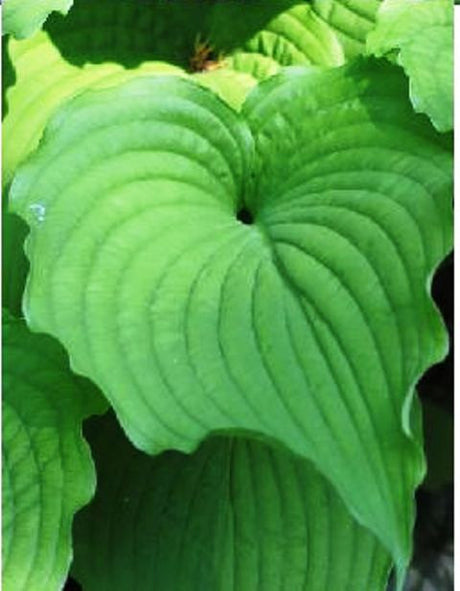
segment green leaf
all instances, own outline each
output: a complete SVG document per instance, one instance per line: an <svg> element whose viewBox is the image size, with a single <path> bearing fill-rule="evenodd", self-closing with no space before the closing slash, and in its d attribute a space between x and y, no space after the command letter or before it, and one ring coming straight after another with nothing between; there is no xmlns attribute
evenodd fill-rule
<svg viewBox="0 0 460 591"><path fill-rule="evenodd" d="M276 73L284 66L301 65L338 66L344 63L343 50L334 31L316 15L311 6L302 1L284 0L273 0L268 2L247 3L243 5L239 2L217 2L211 16L210 33L210 42L217 53L221 53L223 63L228 67L247 73L260 80Z"/></svg>
<svg viewBox="0 0 460 591"><path fill-rule="evenodd" d="M198 72L192 75L192 78L196 80L199 84L212 90L231 106L236 110L240 110L249 92L253 89L257 82L256 78L251 75L241 71L225 67L217 69L213 71L202 72Z"/></svg>
<svg viewBox="0 0 460 591"><path fill-rule="evenodd" d="M453 129L453 5L451 0L384 0L378 14L378 25L368 39L368 51L378 57L397 50L397 61L405 70L410 80L410 95L415 110L428 115L437 129L442 132Z"/></svg>
<svg viewBox="0 0 460 591"><path fill-rule="evenodd" d="M28 37L40 29L51 12L56 11L66 15L73 3L73 0L5 0L2 12L2 34L10 34L19 39Z"/></svg>
<svg viewBox="0 0 460 591"><path fill-rule="evenodd" d="M119 88L87 94L69 103L53 120L37 153L18 173L11 188L11 205L32 227L26 250L32 264L24 306L31 327L55 335L69 350L75 370L90 377L106 393L132 442L152 454L171 448L190 452L211 432L244 429L278 441L313 464L332 483L353 515L386 545L402 573L411 553L413 491L425 474L417 407L412 408L414 385L426 368L446 355L446 332L427 290L434 268L451 248L452 146L422 117L415 116L408 99L406 79L400 69L384 62L360 61L346 67L320 71L295 67L255 88L240 116L210 92L187 80L171 77L136 80ZM253 215L253 225L238 222L237 212L244 207Z"/></svg>
<svg viewBox="0 0 460 591"><path fill-rule="evenodd" d="M365 52L367 35L375 26L377 12L382 0L312 0L313 9L318 15L337 35L342 45L347 58L352 58Z"/></svg>
<svg viewBox="0 0 460 591"><path fill-rule="evenodd" d="M95 488L95 475L88 448L81 435L81 423L84 417L104 409L105 405L92 385L69 372L67 358L61 347L48 336L31 334L22 322L6 315L3 322L3 338L2 477L3 481L2 514L3 557L2 561L3 589L7 591L50 591L62 589L71 562L71 524L74 513L91 499Z"/></svg>
<svg viewBox="0 0 460 591"><path fill-rule="evenodd" d="M113 418L109 415L90 422L86 431L95 459L98 475L98 490L92 503L77 515L74 530L75 557L72 573L86 591L171 590L192 591L203 590L222 591L237 590L342 591L349 588L355 591L384 590L389 568L389 557L370 534L354 522L330 485L306 462L296 459L286 452L252 440L219 437L206 441L191 457L170 451L154 459L135 450L124 437Z"/></svg>
<svg viewBox="0 0 460 591"><path fill-rule="evenodd" d="M202 0L176 0L172 3L161 0L131 0L127 3L108 0L77 0L67 16L53 15L47 22L43 31L24 41L9 40L4 50L5 64L11 64L15 82L4 95L5 117L3 128L3 184L9 183L17 166L35 150L47 121L60 104L88 88L115 85L122 81L148 74L183 73L183 69L204 71L196 77L199 82L214 89L233 106L239 107L250 89L257 81L279 71L280 67L295 64L340 65L343 61L342 49L334 33L312 12L311 7L297 0L280 0L244 5L239 2L208 3L204 6ZM217 67L223 70L208 72Z"/></svg>
<svg viewBox="0 0 460 591"><path fill-rule="evenodd" d="M112 50L112 59L105 55L106 61L99 63L75 63L75 54L80 55L75 48L78 40L86 43L88 38L88 24L85 19L78 20L73 28L71 18L72 12L63 22L69 22L69 28L62 30L52 22L48 25L47 30L41 31L29 39L21 41L10 39L7 46L7 53L15 70L16 82L5 92L8 111L3 123L3 184L9 183L18 165L23 161L36 149L45 126L53 112L66 100L88 88L112 86L125 80L149 74L182 73L180 69L172 65L154 61L145 61L134 67L129 67L129 58L132 54L131 48L123 44L124 37L120 36ZM94 11L95 31L100 24ZM72 44L65 45L66 35L70 37ZM139 16L139 6L137 11L131 17ZM127 21L126 32L131 31ZM65 54L65 47L69 53L69 58Z"/></svg>

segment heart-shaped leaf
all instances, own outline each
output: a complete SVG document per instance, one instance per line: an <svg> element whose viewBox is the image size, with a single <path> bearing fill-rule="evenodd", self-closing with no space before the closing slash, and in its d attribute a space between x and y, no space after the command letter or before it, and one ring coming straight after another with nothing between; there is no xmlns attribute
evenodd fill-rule
<svg viewBox="0 0 460 591"><path fill-rule="evenodd" d="M368 51L378 57L396 50L398 63L404 68L410 80L410 94L415 110L429 115L435 127L442 132L451 130L453 126L453 5L451 0L384 0L379 10L377 27L368 37Z"/></svg>
<svg viewBox="0 0 460 591"><path fill-rule="evenodd" d="M2 34L11 34L17 38L24 38L28 37L37 31L43 24L51 12L56 11L66 15L73 3L73 0L5 0L2 12Z"/></svg>
<svg viewBox="0 0 460 591"><path fill-rule="evenodd" d="M98 490L92 503L77 515L74 528L75 557L72 572L86 591L124 591L128 589L166 591L176 590L187 591L271 590L308 591L384 591L390 559L372 535L354 522L333 489L307 462L296 459L288 453L256 441L232 438L214 438L207 441L190 457L171 451L153 459L131 447L112 416L90 420L85 431L92 448L98 475Z"/></svg>
<svg viewBox="0 0 460 591"><path fill-rule="evenodd" d="M417 407L411 411L414 385L427 366L444 357L447 343L444 327L426 289L435 267L451 248L451 146L424 119L413 114L403 73L386 62L362 61L346 67L320 72L295 68L260 85L251 95L240 116L211 93L189 81L171 77L133 81L123 87L87 94L73 101L54 118L39 150L15 177L10 196L13 208L32 226L26 249L32 265L25 302L27 320L34 329L52 333L66 345L76 371L91 377L109 398L130 438L140 448L153 454L169 448L191 452L208 433L242 429L274 439L312 463L332 482L354 516L373 531L390 550L401 573L411 556L412 495L424 472Z"/></svg>
<svg viewBox="0 0 460 591"><path fill-rule="evenodd" d="M95 475L88 448L81 435L81 424L84 417L103 411L106 405L93 386L85 380L76 377L69 371L67 358L61 347L48 336L30 334L23 322L4 314L3 328L2 485L2 520L3 550L2 573L4 591L57 591L62 589L71 561L71 526L74 513L91 499L95 488Z"/></svg>

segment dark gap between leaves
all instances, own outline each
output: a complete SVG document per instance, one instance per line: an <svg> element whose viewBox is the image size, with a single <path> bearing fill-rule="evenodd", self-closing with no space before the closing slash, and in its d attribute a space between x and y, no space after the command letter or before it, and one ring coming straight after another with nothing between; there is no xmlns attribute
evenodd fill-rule
<svg viewBox="0 0 460 591"><path fill-rule="evenodd" d="M253 224L253 216L251 212L247 209L243 207L237 213L237 220L244 224L249 225Z"/></svg>
<svg viewBox="0 0 460 591"><path fill-rule="evenodd" d="M82 591L82 587L76 580L71 577L69 577L66 582L63 591Z"/></svg>

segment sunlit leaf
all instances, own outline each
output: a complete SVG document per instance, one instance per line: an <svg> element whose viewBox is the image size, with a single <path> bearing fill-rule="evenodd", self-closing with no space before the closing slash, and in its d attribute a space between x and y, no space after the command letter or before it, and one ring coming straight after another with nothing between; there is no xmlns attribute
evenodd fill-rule
<svg viewBox="0 0 460 591"><path fill-rule="evenodd" d="M365 52L367 35L375 26L377 12L382 0L311 0L314 10L318 15L337 35L343 46L345 54L347 58L352 58Z"/></svg>
<svg viewBox="0 0 460 591"><path fill-rule="evenodd" d="M368 37L368 50L378 57L397 50L397 61L405 70L410 80L410 94L415 111L428 114L438 131L450 131L453 126L453 5L451 0L384 0L378 13L378 26Z"/></svg>
<svg viewBox="0 0 460 591"><path fill-rule="evenodd" d="M47 121L61 103L86 89L114 85L122 81L148 74L198 72L197 81L213 88L233 106L239 107L247 94L257 81L278 72L282 66L305 64L330 66L343 64L343 52L334 32L302 1L282 0L244 5L240 2L209 2L205 4L200 0L131 0L127 3L110 0L76 0L67 17L52 15L41 32L24 41L8 40L4 52L5 63L12 66L4 98L3 155L3 185L10 182L16 168L37 146Z"/></svg>
<svg viewBox="0 0 460 591"><path fill-rule="evenodd" d="M110 400L133 443L152 454L171 448L191 452L210 432L243 429L266 436L312 462L327 477L354 516L377 536L391 552L401 575L410 557L414 490L425 474L417 405L412 408L413 386L426 368L446 355L447 343L444 327L426 289L435 267L451 248L451 145L422 117L414 117L403 72L385 62L364 61L327 71L294 68L256 88L240 116L210 92L180 77L144 78L118 88L82 95L57 113L36 155L18 173L11 188L11 206L32 226L27 248L31 268L24 308L31 327L57 336L69 351L74 369L94 380ZM255 221L248 226L237 219L243 208Z"/></svg>
<svg viewBox="0 0 460 591"><path fill-rule="evenodd" d="M2 10L2 30L3 34L11 34L17 38L24 38L28 37L37 31L43 24L51 12L56 11L66 15L73 3L73 0L5 0Z"/></svg>
<svg viewBox="0 0 460 591"><path fill-rule="evenodd" d="M210 42L217 55L221 54L223 65L250 74L255 78L261 80L279 71L281 67L296 65L339 66L344 62L343 49L335 33L327 23L317 16L311 6L302 1L283 0L261 3L217 2L211 16L210 29Z"/></svg>
<svg viewBox="0 0 460 591"><path fill-rule="evenodd" d="M94 61L85 58L90 52L85 53L88 39L88 23L85 18L72 24L71 16L74 20L77 7L61 22L70 25L65 27L60 21L51 20L46 29L28 39L20 41L10 38L6 50L14 70L15 82L7 91L5 97L8 111L3 123L3 173L2 178L4 185L10 182L16 168L37 146L47 121L61 103L88 88L110 86L135 77L149 74L180 73L181 70L172 65L160 62L146 61L132 65L129 60L133 55L132 47L123 45L123 35L115 41L109 38L104 42L111 45L111 54L105 55L105 61L99 63L93 49L92 57ZM132 16L133 21L131 27L126 22L126 34L136 28L136 16L139 17L139 9ZM101 24L94 9L92 15L94 22L95 32ZM83 45L80 49L77 41ZM148 35L147 31L141 35Z"/></svg>

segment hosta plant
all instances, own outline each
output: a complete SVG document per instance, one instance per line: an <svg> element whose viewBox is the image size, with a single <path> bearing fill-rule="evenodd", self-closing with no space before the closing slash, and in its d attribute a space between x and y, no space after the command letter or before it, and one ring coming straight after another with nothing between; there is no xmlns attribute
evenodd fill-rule
<svg viewBox="0 0 460 591"><path fill-rule="evenodd" d="M425 476L421 410L415 387L426 369L446 356L448 345L445 327L429 293L434 271L451 250L452 120L452 6L448 0L317 0L235 1L160 0L41 2L6 0L4 8L4 208L4 406L3 421L4 543L3 582L7 591L61 589L70 570L85 590L233 591L384 591L392 569L400 590L411 558L415 491ZM430 50L441 56L435 83L430 76Z"/></svg>

